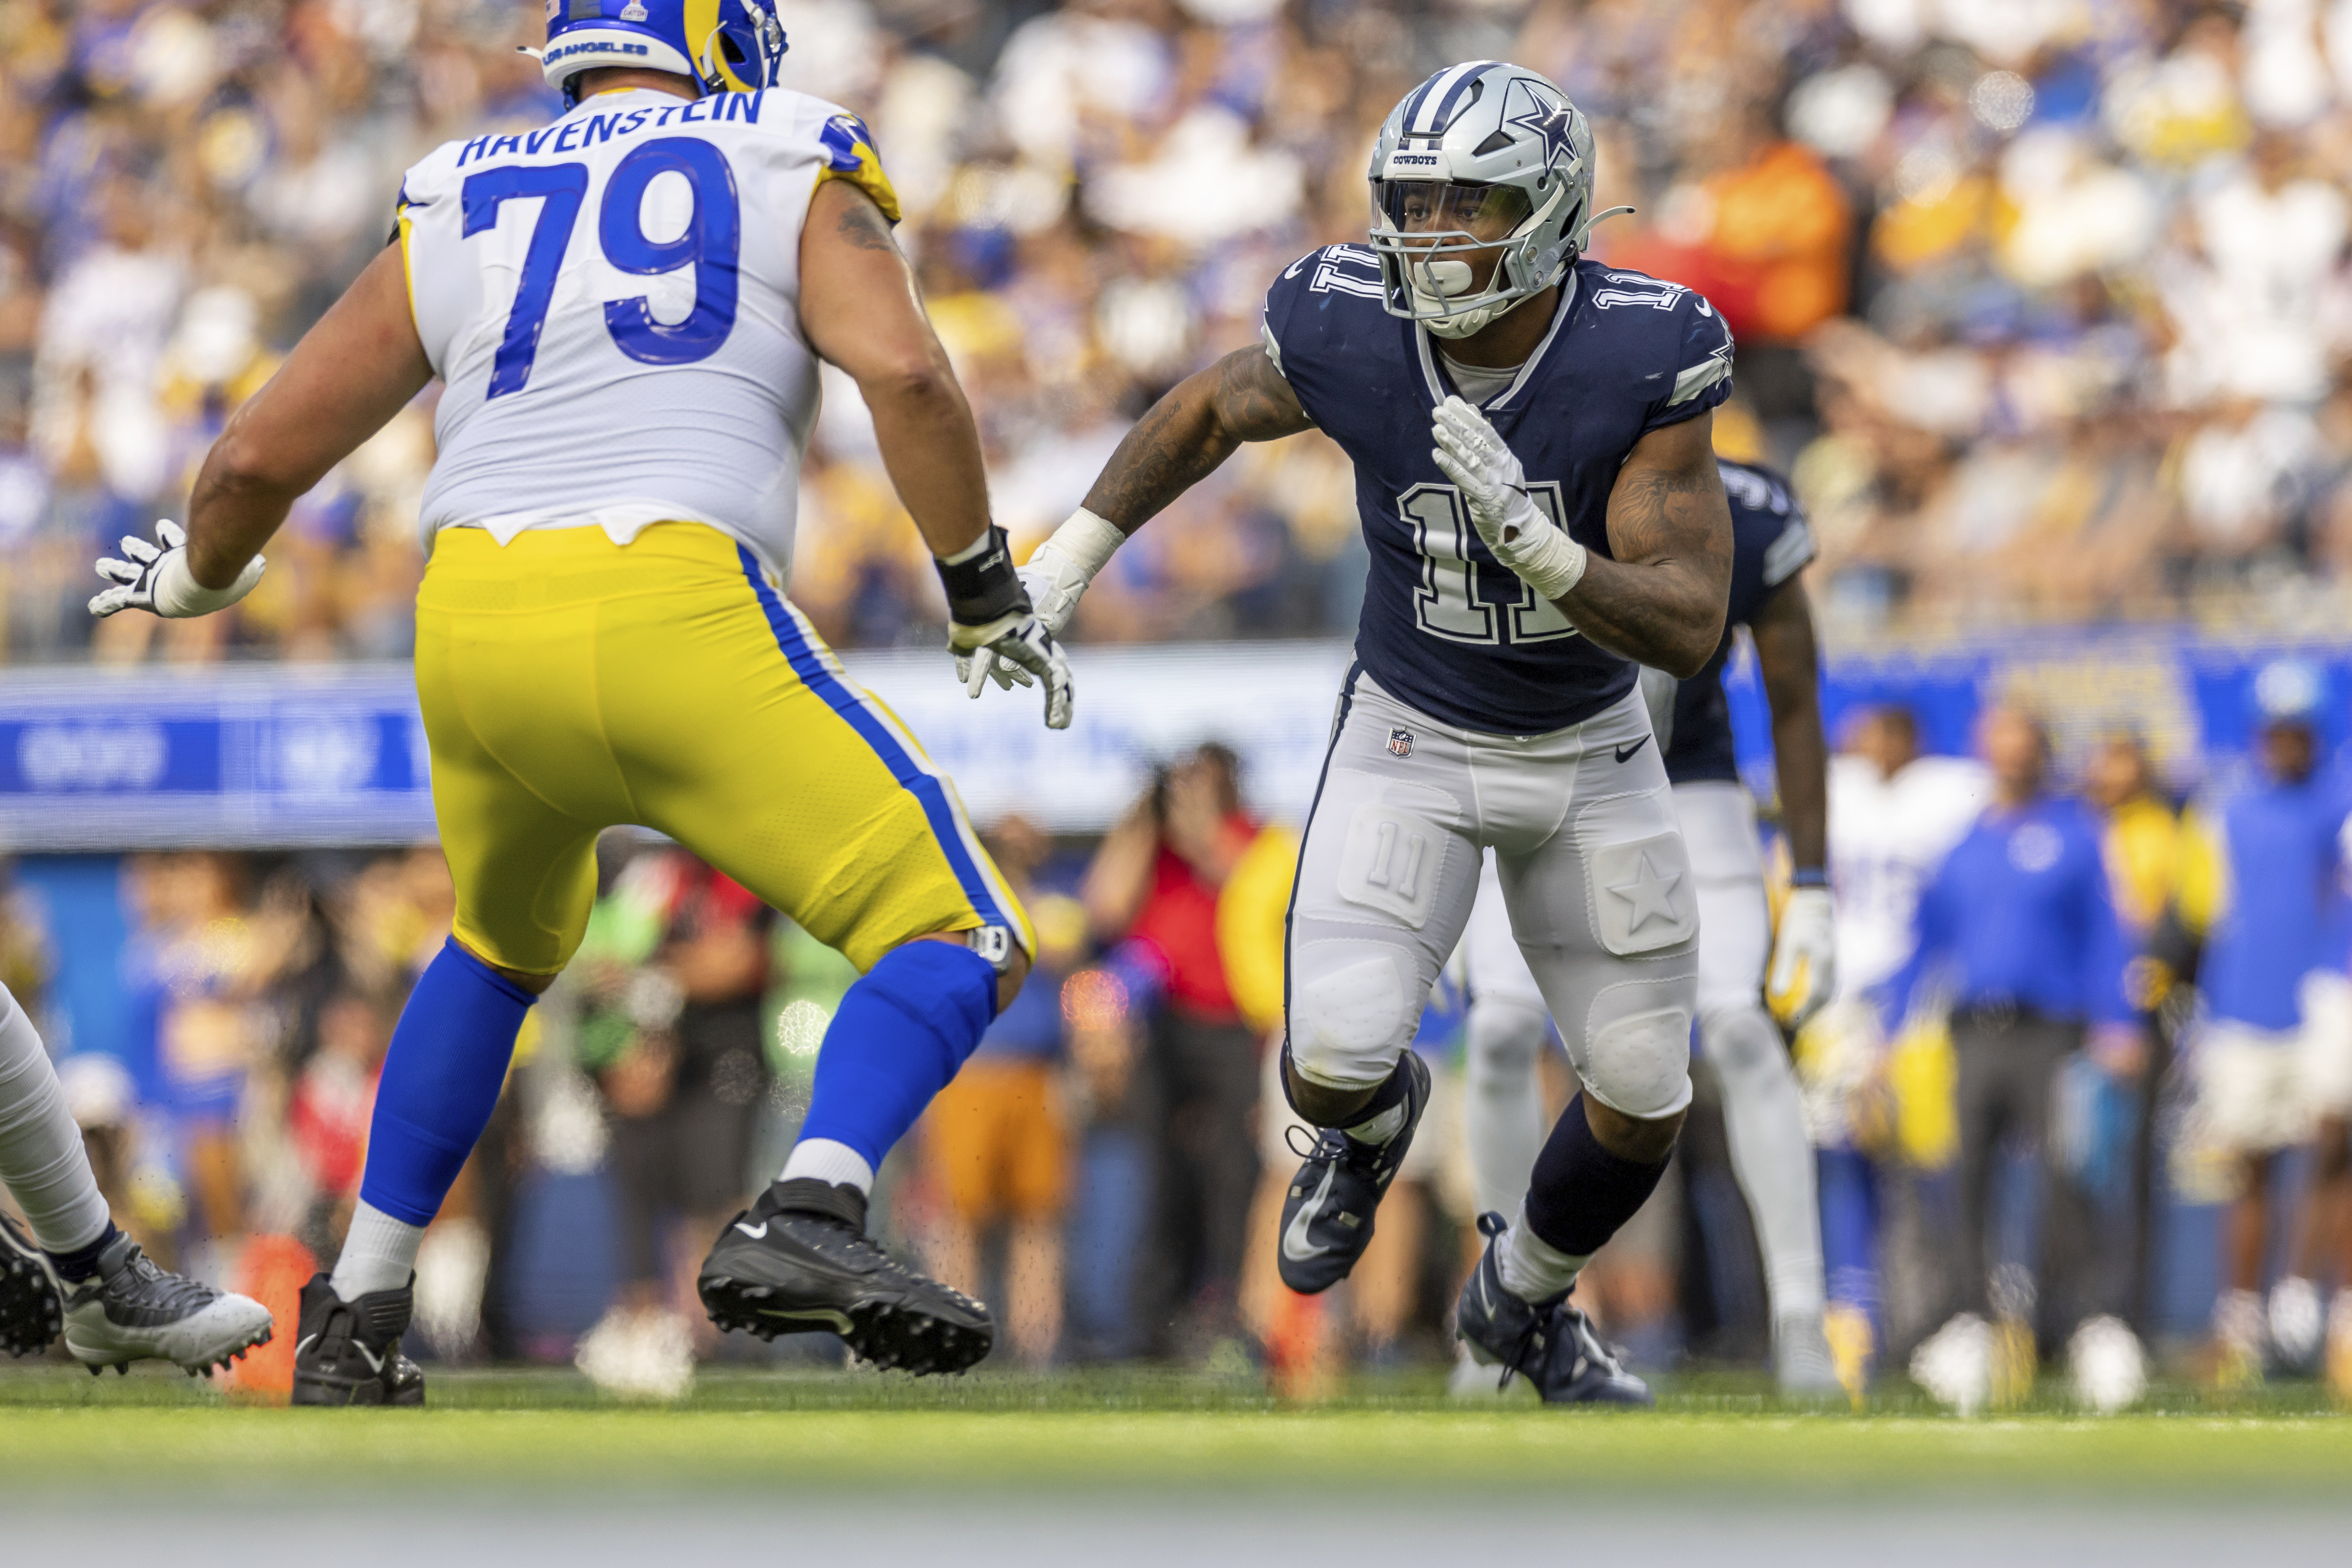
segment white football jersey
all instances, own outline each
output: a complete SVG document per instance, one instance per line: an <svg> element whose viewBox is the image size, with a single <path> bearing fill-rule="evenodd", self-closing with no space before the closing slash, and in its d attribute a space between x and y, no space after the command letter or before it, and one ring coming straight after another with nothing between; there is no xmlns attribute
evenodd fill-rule
<svg viewBox="0 0 2352 1568"><path fill-rule="evenodd" d="M820 180L844 177L868 192L894 222L898 210L862 122L835 105L788 90L718 94L689 101L649 89L594 95L541 130L446 143L406 173L398 221L416 327L432 366L446 384L436 417L437 453L420 513L425 550L442 528L481 527L505 543L525 529L595 525L624 544L651 522L675 519L710 524L750 546L780 576L790 569L801 458L818 408L818 370L799 318L798 248L811 198Z"/></svg>
<svg viewBox="0 0 2352 1568"><path fill-rule="evenodd" d="M1944 756L1917 757L1889 779L1882 778L1875 764L1857 755L1832 757L1829 773L1827 827L1837 922L1837 989L1841 995L1857 995L1898 972L1916 946L1916 905L1925 887L1992 799L1990 774L1974 760Z"/></svg>

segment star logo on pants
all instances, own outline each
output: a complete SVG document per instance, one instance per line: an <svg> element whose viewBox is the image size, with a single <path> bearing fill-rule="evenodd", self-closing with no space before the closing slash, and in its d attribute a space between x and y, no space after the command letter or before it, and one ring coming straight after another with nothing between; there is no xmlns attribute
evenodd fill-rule
<svg viewBox="0 0 2352 1568"><path fill-rule="evenodd" d="M1654 916L1673 922L1677 919L1672 898L1673 890L1684 878L1680 871L1661 872L1645 849L1639 858L1633 879L1626 882L1609 886L1606 890L1627 900L1632 906L1627 931L1637 931Z"/></svg>

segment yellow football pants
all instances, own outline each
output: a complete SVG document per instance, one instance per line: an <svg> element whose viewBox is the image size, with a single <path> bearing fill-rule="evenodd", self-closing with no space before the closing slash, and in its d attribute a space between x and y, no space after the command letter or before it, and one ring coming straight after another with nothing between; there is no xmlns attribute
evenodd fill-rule
<svg viewBox="0 0 2352 1568"><path fill-rule="evenodd" d="M418 593L415 676L431 757L436 816L457 889L456 935L492 964L535 974L559 971L578 948L596 890L595 839L604 826L637 824L667 835L866 969L899 942L928 933L1003 924L1034 952L1027 918L976 838L954 790L884 706L860 689L748 552L716 529L677 521L649 526L625 548L593 527L526 531L503 547L480 529L441 531Z"/></svg>

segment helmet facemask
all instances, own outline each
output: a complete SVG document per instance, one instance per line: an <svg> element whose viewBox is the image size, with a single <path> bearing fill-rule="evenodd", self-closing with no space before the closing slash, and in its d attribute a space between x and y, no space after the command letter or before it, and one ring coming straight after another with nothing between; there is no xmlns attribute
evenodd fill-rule
<svg viewBox="0 0 2352 1568"><path fill-rule="evenodd" d="M1556 180L1541 207L1533 207L1527 192L1519 186L1430 179L1377 179L1372 182L1374 213L1370 242L1380 258L1390 312L1416 319L1434 335L1455 339L1471 336L1551 283L1558 269L1557 260L1548 268L1534 253L1538 236L1568 190L1568 182ZM1483 261L1488 268L1482 287L1477 277Z"/></svg>

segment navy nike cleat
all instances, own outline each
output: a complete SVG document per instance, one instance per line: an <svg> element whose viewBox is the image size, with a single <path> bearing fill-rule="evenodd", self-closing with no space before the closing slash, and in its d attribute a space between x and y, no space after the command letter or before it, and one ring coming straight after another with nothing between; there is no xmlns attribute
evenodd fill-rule
<svg viewBox="0 0 2352 1568"><path fill-rule="evenodd" d="M245 1296L225 1292L158 1267L129 1236L117 1234L100 1254L94 1271L82 1282L62 1282L63 1335L68 1352L95 1375L110 1365L124 1373L131 1361L166 1359L192 1375L224 1368L273 1336L272 1317L267 1308Z"/></svg>
<svg viewBox="0 0 2352 1568"><path fill-rule="evenodd" d="M1496 1250L1507 1224L1497 1213L1481 1215L1478 1228L1490 1239L1478 1265L1465 1285L1456 1306L1456 1334L1467 1344L1474 1361L1503 1367L1502 1383L1524 1375L1546 1404L1600 1404L1643 1406L1655 1404L1645 1383L1624 1369L1615 1352L1601 1341L1585 1314L1569 1303L1568 1293L1532 1304L1504 1288Z"/></svg>
<svg viewBox="0 0 2352 1568"><path fill-rule="evenodd" d="M984 1305L899 1263L866 1234L866 1197L854 1186L802 1178L777 1182L723 1230L701 1268L697 1289L711 1320L724 1330L741 1329L771 1341L778 1334L827 1330L837 1334L856 1356L878 1368L920 1374L963 1372L987 1356L993 1344L992 1321Z"/></svg>
<svg viewBox="0 0 2352 1568"><path fill-rule="evenodd" d="M1375 1210L1400 1168L1431 1096L1431 1073L1417 1053L1408 1048L1402 1055L1408 1076L1403 1125L1384 1145L1365 1144L1338 1129L1323 1129L1286 1191L1280 1218L1278 1269L1283 1284L1297 1293L1313 1295L1328 1289L1348 1276L1373 1236Z"/></svg>
<svg viewBox="0 0 2352 1568"><path fill-rule="evenodd" d="M371 1292L347 1303L335 1293L329 1274L317 1274L301 1290L292 1405L332 1406L364 1405L421 1406L425 1403L423 1370L402 1352L401 1341L414 1314L413 1276L410 1287Z"/></svg>
<svg viewBox="0 0 2352 1568"><path fill-rule="evenodd" d="M0 1351L16 1357L37 1354L47 1349L63 1330L62 1299L40 1249L5 1213L0 1213Z"/></svg>

